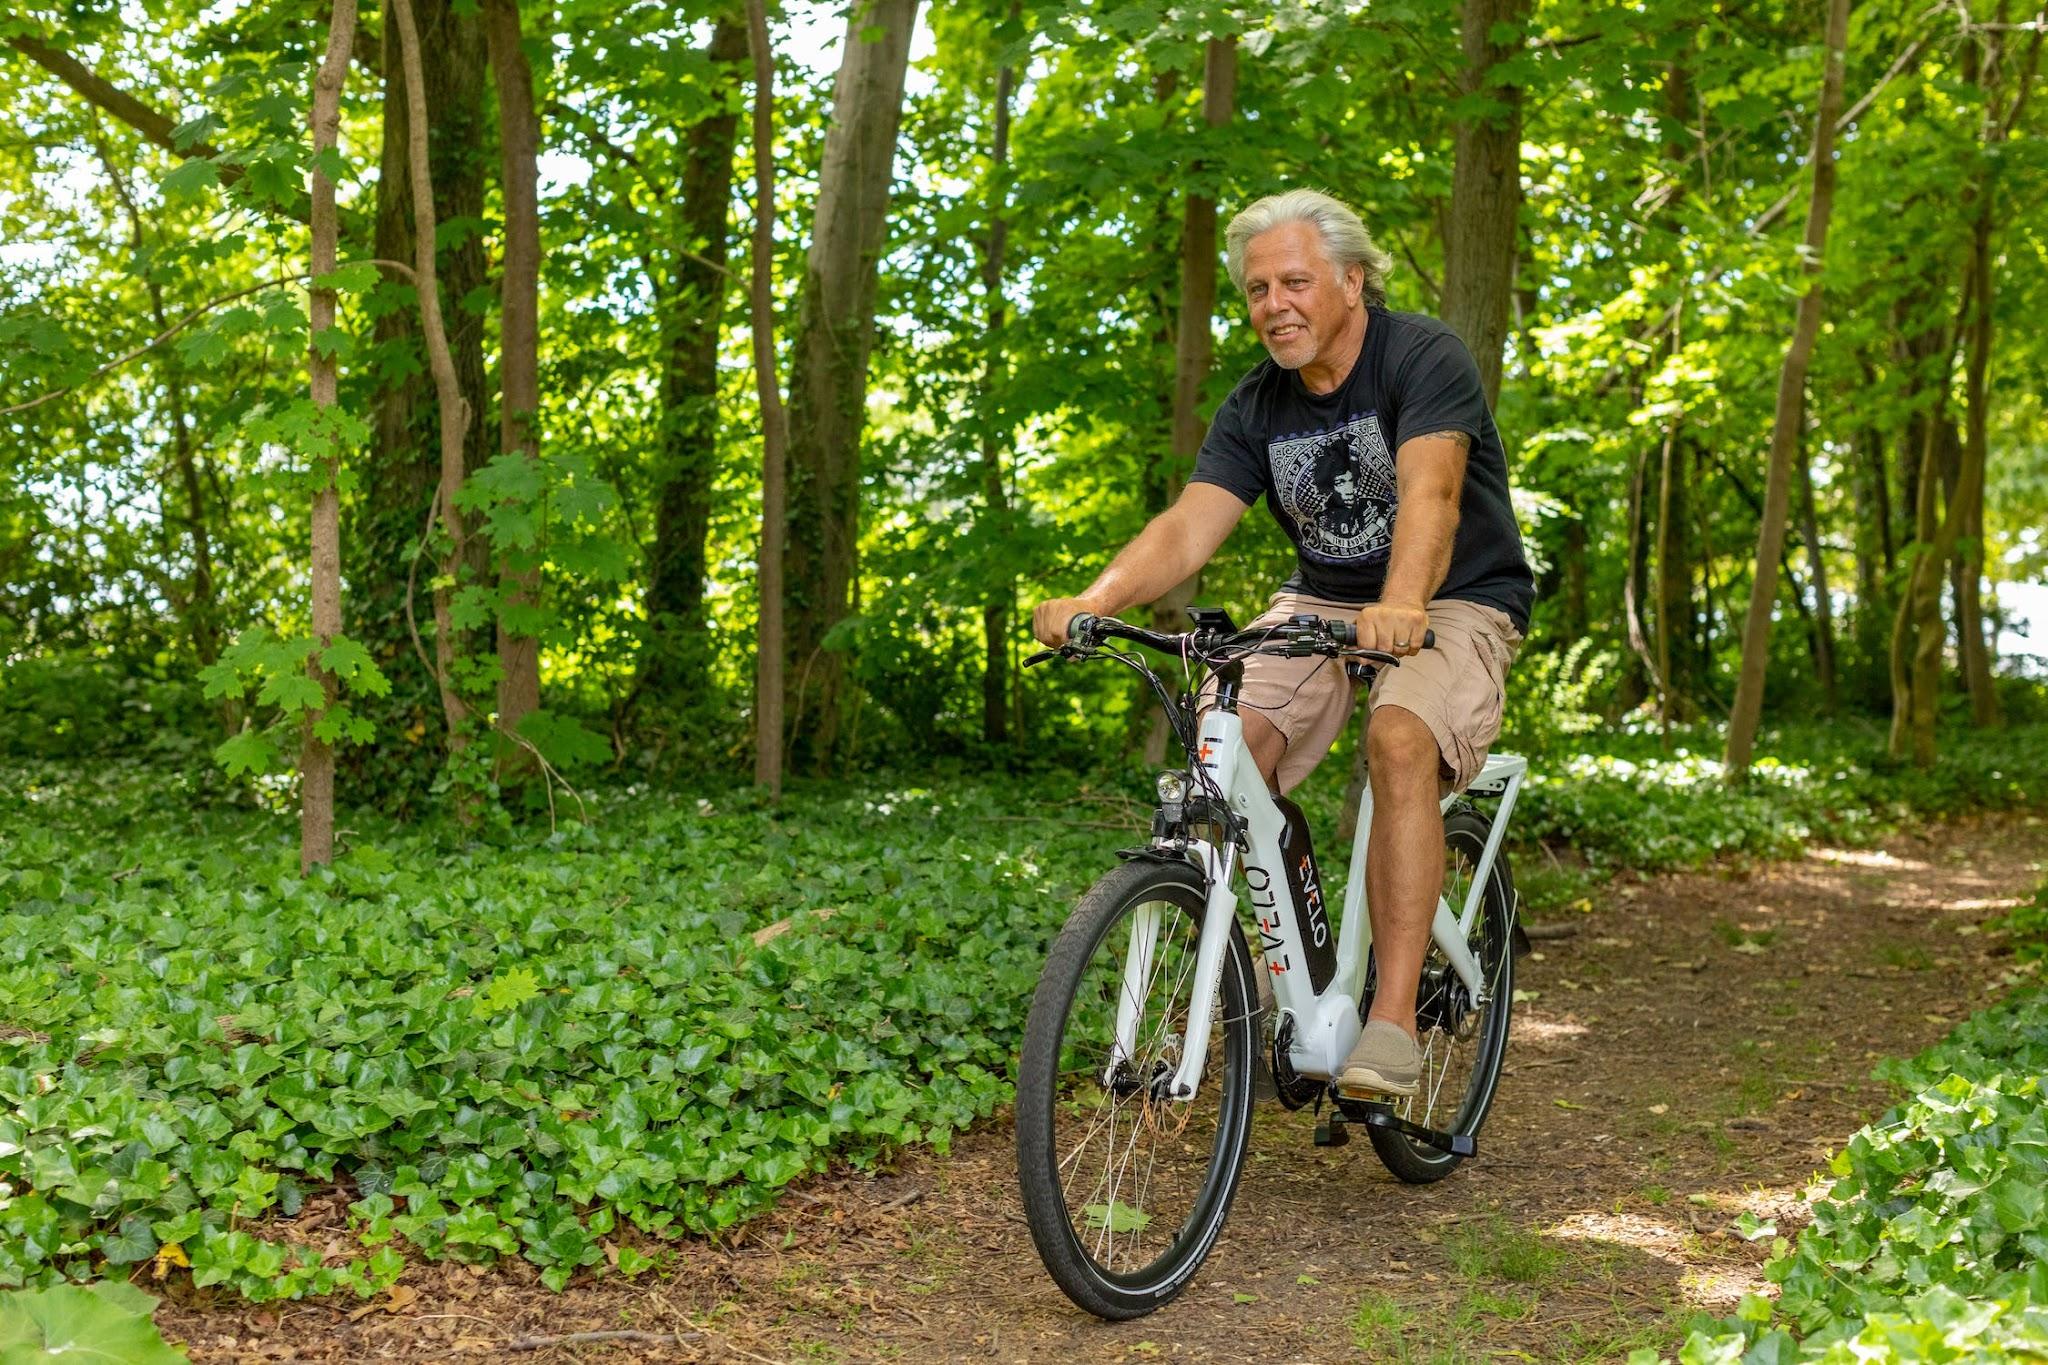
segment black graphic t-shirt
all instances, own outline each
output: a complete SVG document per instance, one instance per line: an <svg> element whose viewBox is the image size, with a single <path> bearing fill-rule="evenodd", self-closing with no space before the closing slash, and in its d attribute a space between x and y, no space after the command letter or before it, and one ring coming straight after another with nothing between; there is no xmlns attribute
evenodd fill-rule
<svg viewBox="0 0 2048 1365"><path fill-rule="evenodd" d="M1217 411L1191 478L1227 489L1249 505L1265 494L1276 520L1296 546L1298 568L1286 588L1337 601L1364 604L1378 601L1384 584L1398 503L1395 452L1411 437L1443 431L1461 431L1471 439L1452 554L1439 597L1475 601L1500 609L1526 632L1535 589L1509 498L1504 450L1468 349L1444 323L1424 316L1372 308L1360 357L1343 384L1328 395L1311 394L1296 374L1266 359L1245 376Z"/></svg>

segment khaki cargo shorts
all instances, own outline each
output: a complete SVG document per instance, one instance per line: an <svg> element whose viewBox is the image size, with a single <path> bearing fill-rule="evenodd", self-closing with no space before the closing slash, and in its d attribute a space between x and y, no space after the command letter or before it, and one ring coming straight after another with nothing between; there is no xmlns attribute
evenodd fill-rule
<svg viewBox="0 0 2048 1365"><path fill-rule="evenodd" d="M1502 724L1505 674L1523 638L1505 612L1465 600L1435 599L1426 607L1436 644L1378 672L1369 693L1369 710L1392 704L1414 713L1428 726L1438 743L1446 792L1461 790L1477 777ZM1275 774L1283 794L1302 783L1325 757L1352 714L1357 688L1337 659L1256 655L1245 658L1239 709L1258 712L1278 729L1288 745ZM1285 591L1275 594L1251 627L1280 624L1298 613L1354 620L1361 607Z"/></svg>

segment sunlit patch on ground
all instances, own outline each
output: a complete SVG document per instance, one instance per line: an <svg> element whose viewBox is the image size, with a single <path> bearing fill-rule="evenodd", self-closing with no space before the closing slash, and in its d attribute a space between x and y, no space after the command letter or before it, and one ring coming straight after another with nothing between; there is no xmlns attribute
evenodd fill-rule
<svg viewBox="0 0 2048 1365"><path fill-rule="evenodd" d="M2007 910L2016 908L2025 903L2022 897L1994 897L1957 900L1943 903L1943 909L1953 911Z"/></svg>
<svg viewBox="0 0 2048 1365"><path fill-rule="evenodd" d="M1511 1031L1512 1041L1536 1044L1559 1041L1584 1035L1588 1030L1584 1025L1567 1020L1546 1018L1525 1010L1514 1016Z"/></svg>
<svg viewBox="0 0 2048 1365"><path fill-rule="evenodd" d="M1756 1294L1774 1298L1778 1290L1755 1271L1738 1267L1721 1266L1689 1271L1680 1280L1680 1291L1687 1303L1700 1309L1718 1313L1734 1309L1745 1295Z"/></svg>
<svg viewBox="0 0 2048 1365"><path fill-rule="evenodd" d="M1589 1211L1569 1216L1545 1234L1562 1240L1596 1242L1624 1246L1675 1264L1683 1264L1684 1233L1662 1220L1632 1213L1614 1213Z"/></svg>
<svg viewBox="0 0 2048 1365"><path fill-rule="evenodd" d="M1806 857L1810 859L1840 864L1893 870L1912 869L1925 870L1929 865L1923 860L1903 858L1882 849L1868 850L1819 848L1808 850Z"/></svg>

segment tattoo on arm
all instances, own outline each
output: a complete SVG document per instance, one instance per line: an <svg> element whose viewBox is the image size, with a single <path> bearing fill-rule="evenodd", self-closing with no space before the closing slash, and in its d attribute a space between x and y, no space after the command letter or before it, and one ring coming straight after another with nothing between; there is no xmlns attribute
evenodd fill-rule
<svg viewBox="0 0 2048 1365"><path fill-rule="evenodd" d="M1453 441L1464 452L1469 452L1471 444L1471 437L1465 432L1453 430L1446 430L1423 434L1413 439L1440 439Z"/></svg>

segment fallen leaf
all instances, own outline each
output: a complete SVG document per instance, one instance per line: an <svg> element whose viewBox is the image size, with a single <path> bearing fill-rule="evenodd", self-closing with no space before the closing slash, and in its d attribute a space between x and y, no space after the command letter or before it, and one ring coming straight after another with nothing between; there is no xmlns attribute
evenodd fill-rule
<svg viewBox="0 0 2048 1365"><path fill-rule="evenodd" d="M189 1267L190 1262L181 1244L173 1242L160 1246L152 1261L153 1277L161 1281L172 1267Z"/></svg>
<svg viewBox="0 0 2048 1365"><path fill-rule="evenodd" d="M1663 1103L1659 1103L1649 1106L1649 1112L1654 1115L1662 1115L1668 1112L1670 1105Z"/></svg>

